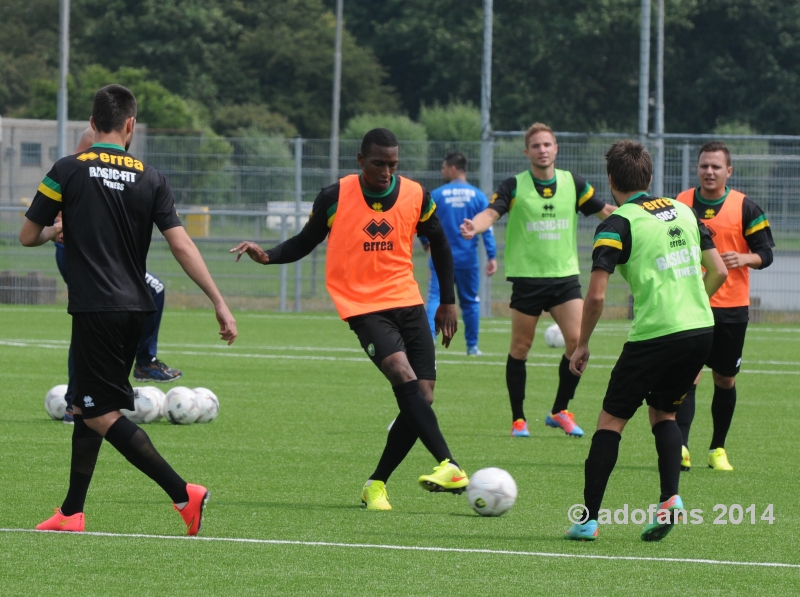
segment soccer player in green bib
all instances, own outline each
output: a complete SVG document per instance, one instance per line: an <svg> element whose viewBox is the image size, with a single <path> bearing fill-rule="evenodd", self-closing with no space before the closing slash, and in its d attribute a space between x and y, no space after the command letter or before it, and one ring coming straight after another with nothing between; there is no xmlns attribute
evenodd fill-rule
<svg viewBox="0 0 800 597"><path fill-rule="evenodd" d="M581 437L583 432L568 409L569 403L574 396L580 378L569 371L569 359L577 343L580 326L582 298L578 276L577 231L578 211L585 216L594 215L603 220L617 208L596 197L593 187L578 175L554 167L558 146L553 130L543 123L534 123L525 133L525 154L530 160L531 168L502 182L490 200L490 205L471 220L465 219L461 227L462 236L468 240L487 230L504 214L508 213L505 255L505 274L513 286L510 306L512 315L511 342L506 368L506 379L512 413L511 437L530 437L523 407L526 384L526 361L542 311L549 311L561 329L565 342L565 351L559 366L559 384L553 405L544 422L547 426L563 430L568 436Z"/></svg>
<svg viewBox="0 0 800 597"><path fill-rule="evenodd" d="M570 370L577 375L583 374L590 356L588 343L602 312L609 279L616 267L628 283L633 297L634 317L628 339L612 372L597 426L585 464L584 514L565 534L566 539L594 541L598 535L598 516L607 483L616 463L622 431L644 400L648 403L649 418L657 452L661 491L658 507L648 510L649 519L641 534L644 541L658 541L668 534L679 518L687 515L678 492L680 474L682 436L674 416L711 350L714 322L709 299L727 278L727 270L706 228L692 209L678 201L648 196L647 191L652 180L652 160L640 143L628 140L615 142L605 155L610 188L619 209L598 226L594 242L592 272L584 306L579 340L570 360Z"/></svg>

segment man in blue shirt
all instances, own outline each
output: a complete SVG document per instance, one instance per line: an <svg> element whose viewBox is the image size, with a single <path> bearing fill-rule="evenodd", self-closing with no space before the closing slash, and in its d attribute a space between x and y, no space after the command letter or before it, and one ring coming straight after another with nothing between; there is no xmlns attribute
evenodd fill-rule
<svg viewBox="0 0 800 597"><path fill-rule="evenodd" d="M484 193L466 182L467 158L458 151L446 154L440 171L446 184L432 191L432 197L437 207L437 212L452 250L458 299L464 322L468 356L481 356L478 346L479 314L479 284L480 278L478 254L478 239L464 240L458 228L465 218L472 218L488 207L488 201ZM432 259L429 263L431 269L427 313L431 332L435 336L434 316L439 305L440 290ZM488 261L486 267L487 276L493 275L497 271L496 250L493 234L491 228L482 234ZM427 247L427 240L422 237L423 244Z"/></svg>

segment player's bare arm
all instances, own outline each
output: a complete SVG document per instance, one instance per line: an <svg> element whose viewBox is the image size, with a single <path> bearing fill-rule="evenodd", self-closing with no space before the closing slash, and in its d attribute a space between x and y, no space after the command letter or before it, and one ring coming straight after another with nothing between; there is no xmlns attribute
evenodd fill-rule
<svg viewBox="0 0 800 597"><path fill-rule="evenodd" d="M59 219L53 226L43 226L35 223L26 217L19 234L19 240L22 245L28 247L33 247L42 245L49 241L55 241L62 231L62 223Z"/></svg>
<svg viewBox="0 0 800 597"><path fill-rule="evenodd" d="M500 215L495 209L488 208L478 214L471 220L465 218L460 227L462 237L467 240L471 240L475 235L484 233L487 230L499 219Z"/></svg>
<svg viewBox="0 0 800 597"><path fill-rule="evenodd" d="M701 262L706 271L703 281L706 292L709 298L720 288L727 278L728 274L726 266L722 258L716 249L708 249L702 252Z"/></svg>
<svg viewBox="0 0 800 597"><path fill-rule="evenodd" d="M584 303L581 324L581 330L578 344L570 359L569 369L574 375L581 376L587 365L590 357L589 340L603 312L606 291L610 275L608 271L598 268L592 271Z"/></svg>
<svg viewBox="0 0 800 597"><path fill-rule="evenodd" d="M211 276L199 251L182 226L177 226L164 231L163 234L169 245L170 249L174 256L186 273L208 297L214 306L216 317L220 326L220 335L222 340L227 341L228 345L234 342L238 334L235 320Z"/></svg>
<svg viewBox="0 0 800 597"><path fill-rule="evenodd" d="M763 262L761 256L755 253L740 253L733 251L725 252L720 255L727 269L735 269L745 267L756 269L760 268Z"/></svg>
<svg viewBox="0 0 800 597"><path fill-rule="evenodd" d="M487 277L491 277L497 271L498 267L497 260L495 259L488 259L486 266L486 273Z"/></svg>
<svg viewBox="0 0 800 597"><path fill-rule="evenodd" d="M598 212L594 214L600 221L604 220L616 210L618 206L614 205L606 204L604 208Z"/></svg>
<svg viewBox="0 0 800 597"><path fill-rule="evenodd" d="M256 243L252 241L243 241L229 251L231 253L237 253L235 261L238 262L243 254L246 254L254 261L261 264L266 264L269 262L269 258L266 252Z"/></svg>
<svg viewBox="0 0 800 597"><path fill-rule="evenodd" d="M449 349L451 341L457 330L457 326L458 318L455 304L440 304L434 317L436 335L442 331L442 345Z"/></svg>

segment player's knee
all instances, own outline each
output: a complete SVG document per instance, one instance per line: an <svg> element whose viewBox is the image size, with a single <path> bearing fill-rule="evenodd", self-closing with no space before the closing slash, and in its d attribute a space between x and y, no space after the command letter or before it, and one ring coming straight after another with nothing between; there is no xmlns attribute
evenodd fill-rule
<svg viewBox="0 0 800 597"><path fill-rule="evenodd" d="M736 380L735 376L725 376L715 372L712 372L713 381L715 385L723 389L727 390L732 389L735 385Z"/></svg>
<svg viewBox="0 0 800 597"><path fill-rule="evenodd" d="M433 404L434 400L434 380L419 380L419 384L420 390L426 400L429 404Z"/></svg>
<svg viewBox="0 0 800 597"><path fill-rule="evenodd" d="M404 353L396 353L385 358L381 363L380 369L393 386L399 385L416 379L416 376Z"/></svg>
<svg viewBox="0 0 800 597"><path fill-rule="evenodd" d="M532 339L516 338L512 340L509 353L512 357L519 360L527 359L528 354L532 345Z"/></svg>

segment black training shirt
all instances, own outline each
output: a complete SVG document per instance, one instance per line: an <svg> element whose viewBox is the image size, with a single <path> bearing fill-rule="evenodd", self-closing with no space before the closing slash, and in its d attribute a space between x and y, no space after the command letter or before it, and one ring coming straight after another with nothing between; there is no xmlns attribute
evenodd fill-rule
<svg viewBox="0 0 800 597"><path fill-rule="evenodd" d="M103 311L155 311L155 306L145 280L146 262L154 223L162 232L182 224L174 207L174 197L164 175L130 155L120 146L109 144L95 144L85 152L63 158L56 162L39 187L26 217L34 223L44 226L51 225L60 210L62 215L67 264L68 312L73 313Z"/></svg>

